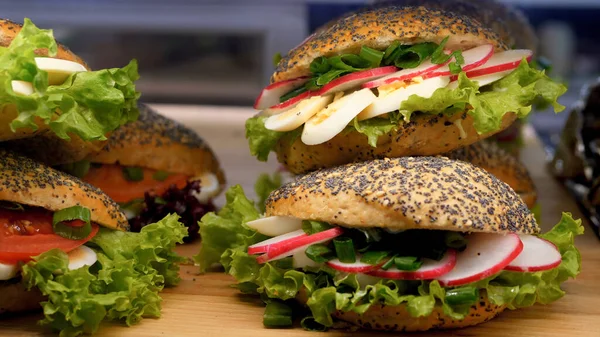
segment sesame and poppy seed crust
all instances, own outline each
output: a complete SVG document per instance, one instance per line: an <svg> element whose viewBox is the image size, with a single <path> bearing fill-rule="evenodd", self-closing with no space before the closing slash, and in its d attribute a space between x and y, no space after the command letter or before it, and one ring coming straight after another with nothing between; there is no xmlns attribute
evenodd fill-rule
<svg viewBox="0 0 600 337"><path fill-rule="evenodd" d="M281 138L276 145L275 150L279 162L283 164L291 173L298 174L358 161L407 156L418 156L439 155L477 142L505 129L516 120L516 115L512 113L505 114L500 127L496 131L484 134L480 134L475 130L472 117L467 112L450 115L437 115L417 114L413 115L408 123L400 122L398 128L380 136L376 148L368 144L367 136L357 132L342 132L323 144L309 146L303 143L300 138L291 139L289 135Z"/></svg>
<svg viewBox="0 0 600 337"><path fill-rule="evenodd" d="M88 157L90 161L94 163L113 164L118 163L125 166L133 166L189 175L191 177L199 176L207 172L215 174L223 186L225 182L224 175L217 158L206 142L195 132L179 123L159 114L146 105L139 104L140 115L138 120L123 126L113 132L106 147L99 152Z"/></svg>
<svg viewBox="0 0 600 337"><path fill-rule="evenodd" d="M116 203L100 190L72 176L43 165L33 160L6 150L0 149L0 200L10 201L26 205L41 207L52 211L56 211L73 206L82 206L91 210L91 221L109 228L128 230L128 221Z"/></svg>
<svg viewBox="0 0 600 337"><path fill-rule="evenodd" d="M452 50L466 50L484 44L492 44L498 50L507 50L508 47L493 30L482 26L475 18L445 10L431 10L424 7L387 6L354 13L342 18L328 28L316 33L281 59L271 79L272 83L308 75L310 74L309 66L313 59L322 56L329 56L346 53L358 53L363 45L383 51L392 41L399 41L405 44L414 44L424 42L431 42L440 43L445 37L449 37L446 48Z"/></svg>
<svg viewBox="0 0 600 337"><path fill-rule="evenodd" d="M307 174L271 193L266 203L266 215L288 216L302 219L322 221L346 227L375 227L395 229L429 229L468 232L483 232L533 234L539 232L539 228L531 212L515 192L506 184L484 170L462 161L456 161L443 157L404 157L391 159L383 159L350 164L317 171Z"/></svg>

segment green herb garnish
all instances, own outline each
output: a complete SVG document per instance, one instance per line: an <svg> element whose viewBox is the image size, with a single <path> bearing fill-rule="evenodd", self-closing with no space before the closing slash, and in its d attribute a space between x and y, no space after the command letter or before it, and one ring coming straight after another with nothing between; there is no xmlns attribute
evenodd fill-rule
<svg viewBox="0 0 600 337"><path fill-rule="evenodd" d="M142 169L138 167L123 167L122 170L124 176L126 180L135 182L144 180L144 174Z"/></svg>
<svg viewBox="0 0 600 337"><path fill-rule="evenodd" d="M52 221L54 233L62 237L72 240L80 240L89 236L92 230L90 219L91 217L91 213L89 209L81 206L74 206L54 212ZM66 223L75 220L79 220L85 223L83 226L72 226Z"/></svg>

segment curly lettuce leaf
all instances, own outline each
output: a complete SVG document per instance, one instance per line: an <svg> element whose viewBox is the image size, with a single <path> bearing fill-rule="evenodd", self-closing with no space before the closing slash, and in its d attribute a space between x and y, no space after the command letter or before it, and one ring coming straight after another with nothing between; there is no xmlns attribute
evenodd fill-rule
<svg viewBox="0 0 600 337"><path fill-rule="evenodd" d="M137 103L140 93L136 91L134 82L139 78L136 61L131 61L126 67L76 73L71 75L62 85L48 85L48 74L37 67L35 60L35 50L46 49L50 58L57 54L57 45L53 37L52 30L43 30L36 27L29 19L25 19L23 27L8 47L0 47L0 107L15 105L18 115L10 122L12 132L23 128L38 129L37 121L44 122L59 138L70 140L69 134L74 134L85 140L104 140L107 133L128 122L137 120L138 116ZM14 79L32 83L34 90L32 95L24 95L13 92L11 83Z"/></svg>
<svg viewBox="0 0 600 337"><path fill-rule="evenodd" d="M23 281L28 288L37 287L49 300L41 303L45 318L39 322L59 331L61 336L74 336L97 331L101 322L105 320L117 320L129 325L137 323L142 317L160 317L161 299L158 294L164 287L179 283L178 264L186 260L172 251L176 243L182 243L187 230L178 220L178 215L169 215L157 223L146 226L139 233L123 232L102 228L88 245L97 252L98 262L92 266L73 270L68 270L68 256L57 248L36 257L30 262L23 266L22 273Z"/></svg>
<svg viewBox="0 0 600 337"><path fill-rule="evenodd" d="M247 120L245 124L246 133L246 137L248 140L251 154L261 161L267 161L269 154L275 147L280 138L286 133L266 129L264 120L268 117L262 116L255 116Z"/></svg>
<svg viewBox="0 0 600 337"><path fill-rule="evenodd" d="M258 201L257 206L261 213L265 212L266 201L271 192L281 187L282 183L282 178L281 173L277 172L271 175L267 174L261 174L255 183L254 188L255 192L258 197Z"/></svg>

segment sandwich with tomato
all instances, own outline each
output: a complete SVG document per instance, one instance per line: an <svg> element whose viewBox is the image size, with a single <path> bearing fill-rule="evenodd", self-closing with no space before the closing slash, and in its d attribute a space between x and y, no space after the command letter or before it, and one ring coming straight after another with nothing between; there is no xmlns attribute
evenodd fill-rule
<svg viewBox="0 0 600 337"><path fill-rule="evenodd" d="M61 166L62 169L99 188L118 203L127 216L132 231L137 232L147 225L156 222L171 213L177 213L190 232L185 241L190 241L198 237L198 222L205 213L215 209L211 199L220 193L225 183L225 178L215 155L207 143L193 131L180 124L157 113L147 106L139 104L140 117L137 121L125 125L113 132L106 146L99 152L89 156L83 161Z"/></svg>
<svg viewBox="0 0 600 337"><path fill-rule="evenodd" d="M40 164L31 159L0 149L0 316L19 312L43 309L44 317L40 323L60 332L62 337L96 332L102 321L117 321L132 325L144 317L160 317L161 298L158 293L166 286L175 285L179 280L178 265L183 259L173 252L174 245L182 241L187 232L176 215L171 215L154 224L148 225L139 233L124 232L129 226L118 205L100 190L69 175Z"/></svg>
<svg viewBox="0 0 600 337"><path fill-rule="evenodd" d="M293 173L298 174L352 162L378 158L441 154L476 142L504 130L518 118L528 115L536 98L552 104L557 112L565 108L556 101L566 90L564 86L553 81L542 71L529 65L534 51L527 49L512 49L511 41L505 39L492 28L483 24L473 12L453 12L450 8L429 7L392 5L367 9L342 17L330 26L317 32L281 59L271 79L271 84L262 90L253 107L261 112L246 122L246 133L252 154L264 162L272 151L276 152L278 160Z"/></svg>
<svg viewBox="0 0 600 337"><path fill-rule="evenodd" d="M105 143L109 134L123 124L136 120L138 116L136 103L140 94L136 91L134 82L139 78L135 59L125 67L92 71L84 61L63 45L56 42L52 30L38 29L28 18L22 25L6 20L0 20L0 96L0 146L17 151L48 165L54 165L81 160L90 153L99 151Z"/></svg>
<svg viewBox="0 0 600 337"><path fill-rule="evenodd" d="M234 187L227 192L227 203L218 214L210 213L203 217L200 229L204 241L197 259L203 271L219 262L237 281L237 287L244 293L259 294L266 304L263 324L268 327L289 327L295 317L301 316L304 329L325 330L341 323L377 330L416 331L465 327L490 320L505 310L552 303L565 295L560 284L580 273L580 255L574 244L574 236L584 233L580 222L564 212L561 222L543 235L531 212L510 187L485 171L468 163L441 157L404 157L354 163L309 173L272 192L266 202L266 215L262 217L240 187ZM295 306L296 301L307 307Z"/></svg>

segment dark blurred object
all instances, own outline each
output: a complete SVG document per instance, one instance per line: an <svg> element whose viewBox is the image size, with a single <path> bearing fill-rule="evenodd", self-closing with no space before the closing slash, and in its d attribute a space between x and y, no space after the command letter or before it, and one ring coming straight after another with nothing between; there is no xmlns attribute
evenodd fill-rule
<svg viewBox="0 0 600 337"><path fill-rule="evenodd" d="M583 211L595 227L596 233L600 236L599 230L600 226L600 77L593 82L587 85L582 92L581 98L572 109L561 135L561 138L550 164L550 169L555 176L564 182L579 203Z"/></svg>

